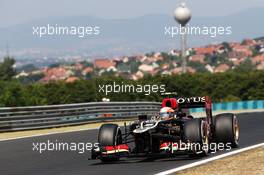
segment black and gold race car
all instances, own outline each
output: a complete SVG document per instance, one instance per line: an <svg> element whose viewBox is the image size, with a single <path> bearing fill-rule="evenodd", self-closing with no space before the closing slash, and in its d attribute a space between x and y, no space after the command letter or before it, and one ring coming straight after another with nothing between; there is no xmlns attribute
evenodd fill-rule
<svg viewBox="0 0 264 175"><path fill-rule="evenodd" d="M178 98L166 98L163 100L160 112L155 116L150 117L143 115L139 116L137 120L123 127L120 127L116 124L104 124L99 128L98 139L99 146L93 149L91 159L99 159L104 162L109 161L116 161L123 157L130 157L147 156L145 157L161 156L172 157L181 153L187 154L191 156L206 156L213 150L223 148L230 149L238 146L239 134L239 125L236 115L232 113L225 113L212 116L212 106L211 99L206 96L204 97ZM205 111L206 117L200 117L198 118L188 114L189 108L201 108Z"/></svg>

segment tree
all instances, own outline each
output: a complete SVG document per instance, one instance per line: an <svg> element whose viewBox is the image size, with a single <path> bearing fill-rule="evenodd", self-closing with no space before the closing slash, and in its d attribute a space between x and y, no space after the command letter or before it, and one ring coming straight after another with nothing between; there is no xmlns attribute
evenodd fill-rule
<svg viewBox="0 0 264 175"><path fill-rule="evenodd" d="M2 88L0 96L1 106L13 107L14 106L25 106L26 104L26 97L28 96L25 92L25 88L17 81L5 81L0 83L3 83L4 87Z"/></svg>
<svg viewBox="0 0 264 175"><path fill-rule="evenodd" d="M222 44L225 50L226 48L229 53L232 49L229 44L228 42L223 42Z"/></svg>
<svg viewBox="0 0 264 175"><path fill-rule="evenodd" d="M204 65L199 62L197 62L189 61L188 63L188 67L189 66L197 70L197 72L208 72L208 71L205 67Z"/></svg>
<svg viewBox="0 0 264 175"><path fill-rule="evenodd" d="M9 80L14 76L16 75L16 72L14 68L15 60L13 58L9 57L5 57L3 63L0 63L0 79L3 80Z"/></svg>
<svg viewBox="0 0 264 175"><path fill-rule="evenodd" d="M31 72L36 70L39 69L35 67L34 64L27 64L25 65L24 65L18 68L16 68L16 71L19 72L25 71L26 72Z"/></svg>
<svg viewBox="0 0 264 175"><path fill-rule="evenodd" d="M47 67L51 68L55 68L60 66L62 64L58 63L55 63L51 64Z"/></svg>
<svg viewBox="0 0 264 175"><path fill-rule="evenodd" d="M33 74L26 76L19 77L18 80L23 84L28 84L35 83L41 80L44 76L44 75L43 73L39 73L37 74Z"/></svg>
<svg viewBox="0 0 264 175"><path fill-rule="evenodd" d="M240 65L235 68L235 71L242 72L246 72L244 73L249 72L255 70L255 65L253 65L251 60L247 58L247 59L240 64Z"/></svg>

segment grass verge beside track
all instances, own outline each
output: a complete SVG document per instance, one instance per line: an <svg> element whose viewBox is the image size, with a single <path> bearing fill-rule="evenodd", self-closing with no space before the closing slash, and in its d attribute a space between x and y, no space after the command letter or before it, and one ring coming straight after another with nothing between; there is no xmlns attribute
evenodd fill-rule
<svg viewBox="0 0 264 175"><path fill-rule="evenodd" d="M94 123L81 125L71 126L54 128L46 129L30 130L22 131L6 132L0 133L0 141L7 140L22 138L29 137L37 136L54 134L72 132L86 130L97 129L104 123L115 123L121 126L123 126L125 121L116 122L110 121L108 122L98 123ZM127 123L130 121L126 121Z"/></svg>
<svg viewBox="0 0 264 175"><path fill-rule="evenodd" d="M240 175L244 174L253 175L262 175L264 171L264 146L258 148L240 153L240 154L221 159L213 161L213 162L203 165L188 169L174 173L176 175L205 175L203 174L210 175Z"/></svg>

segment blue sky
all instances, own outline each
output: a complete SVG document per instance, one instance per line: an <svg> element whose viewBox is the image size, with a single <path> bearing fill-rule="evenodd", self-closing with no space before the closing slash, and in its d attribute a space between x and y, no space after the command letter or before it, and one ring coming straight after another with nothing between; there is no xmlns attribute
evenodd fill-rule
<svg viewBox="0 0 264 175"><path fill-rule="evenodd" d="M171 15L177 5L182 0L0 0L0 27L13 25L16 24L21 23L35 19L57 16L65 16L92 15L105 18L128 18L150 14L156 13L157 14L166 14ZM186 0L188 6L191 8L193 15L200 16L223 16L235 13L249 8L260 7L264 7L264 0L217 0Z"/></svg>

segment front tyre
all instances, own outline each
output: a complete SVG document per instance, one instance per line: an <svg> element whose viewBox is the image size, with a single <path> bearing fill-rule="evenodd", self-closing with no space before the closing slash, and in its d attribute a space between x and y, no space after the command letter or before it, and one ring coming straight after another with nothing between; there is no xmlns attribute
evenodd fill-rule
<svg viewBox="0 0 264 175"><path fill-rule="evenodd" d="M231 147L234 148L238 147L239 143L239 125L237 117L232 113L224 113L215 116L215 136L216 140L218 143L231 144Z"/></svg>
<svg viewBox="0 0 264 175"><path fill-rule="evenodd" d="M114 146L122 144L122 134L120 129L117 124L104 124L100 127L98 137L98 142L100 147L110 146ZM120 158L112 157L102 157L101 160L103 162L109 162L116 161Z"/></svg>
<svg viewBox="0 0 264 175"><path fill-rule="evenodd" d="M104 124L100 127L98 137L98 142L100 146L115 146L122 143L122 138L121 131L117 124Z"/></svg>

